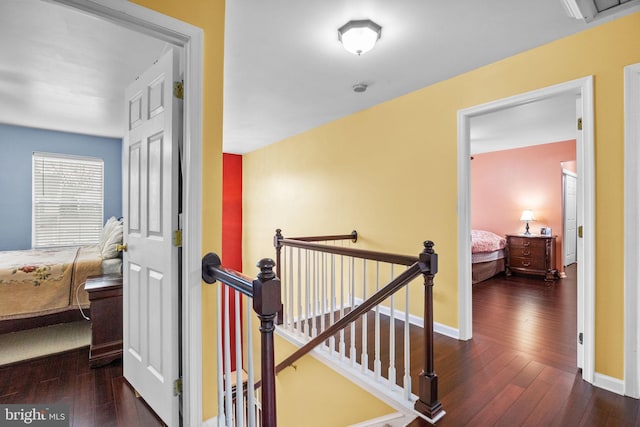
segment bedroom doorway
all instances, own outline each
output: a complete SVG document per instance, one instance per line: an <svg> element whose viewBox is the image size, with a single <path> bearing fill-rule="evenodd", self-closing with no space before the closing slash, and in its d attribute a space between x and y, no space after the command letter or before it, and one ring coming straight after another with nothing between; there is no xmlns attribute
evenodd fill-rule
<svg viewBox="0 0 640 427"><path fill-rule="evenodd" d="M640 274L640 225L638 219L640 215L640 198L638 194L638 188L640 181L640 148L640 63L625 67L624 74L625 105L624 110L625 114L624 171L624 232L625 236L624 247L624 323L624 394L636 398L640 398L640 361L638 356L640 352L640 317L637 310L640 305L640 290L638 278Z"/></svg>
<svg viewBox="0 0 640 427"><path fill-rule="evenodd" d="M85 1L75 0L53 0L56 4L78 10L94 19L105 20L169 43L184 51L184 91L182 149L180 153L182 173L181 190L183 206L180 222L184 242L181 249L182 265L181 274L183 285L179 298L182 309L182 328L179 332L182 354L180 365L182 385L180 397L181 405L181 415L184 425L199 425L202 421L202 308L201 285L202 222L201 217L202 195L202 110L203 30L194 26L130 2L115 2L104 0Z"/></svg>
<svg viewBox="0 0 640 427"><path fill-rule="evenodd" d="M471 243L471 159L471 137L472 119L496 112L504 112L537 102L551 100L555 97L570 95L580 96L577 104L582 112L582 131L576 136L576 159L578 176L577 201L578 225L584 229L583 237L577 242L577 260L580 267L577 273L577 329L582 339L577 345L577 366L582 368L582 378L591 383L594 381L594 264L594 199L593 110L593 81L592 76L576 80L481 105L458 111L458 195L459 217L458 223L459 295L459 338L465 340L472 338ZM521 217L518 212L516 221Z"/></svg>

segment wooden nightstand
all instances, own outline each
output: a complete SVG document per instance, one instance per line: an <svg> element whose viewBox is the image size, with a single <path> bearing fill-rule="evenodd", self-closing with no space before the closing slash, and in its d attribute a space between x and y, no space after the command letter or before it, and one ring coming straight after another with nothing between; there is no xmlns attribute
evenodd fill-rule
<svg viewBox="0 0 640 427"><path fill-rule="evenodd" d="M505 236L507 240L506 253L506 275L509 276L513 273L520 273L524 274L544 276L545 281L552 281L558 278L558 272L556 268L555 249L557 236L510 235L510 234Z"/></svg>
<svg viewBox="0 0 640 427"><path fill-rule="evenodd" d="M94 367L102 366L122 357L123 342L122 338L123 334L122 275L107 275L87 278L85 289L88 294L91 312L92 336L89 357L89 366Z"/></svg>

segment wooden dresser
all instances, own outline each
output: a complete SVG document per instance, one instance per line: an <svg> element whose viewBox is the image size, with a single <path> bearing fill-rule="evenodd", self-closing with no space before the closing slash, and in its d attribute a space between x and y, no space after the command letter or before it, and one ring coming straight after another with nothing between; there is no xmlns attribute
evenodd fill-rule
<svg viewBox="0 0 640 427"><path fill-rule="evenodd" d="M509 234L505 236L507 240L506 251L506 275L509 276L514 273L518 273L543 276L546 281L552 281L558 278L558 272L556 268L556 257L555 253L556 241L556 236L546 236L514 234Z"/></svg>
<svg viewBox="0 0 640 427"><path fill-rule="evenodd" d="M94 367L102 366L122 357L123 342L122 338L123 329L122 282L122 275L107 275L87 278L85 289L88 294L91 312L92 336L89 357L89 366Z"/></svg>

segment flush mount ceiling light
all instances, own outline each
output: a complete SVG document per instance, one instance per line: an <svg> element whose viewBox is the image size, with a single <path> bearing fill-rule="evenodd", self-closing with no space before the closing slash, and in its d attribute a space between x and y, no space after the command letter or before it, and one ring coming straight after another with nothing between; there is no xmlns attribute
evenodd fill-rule
<svg viewBox="0 0 640 427"><path fill-rule="evenodd" d="M349 52L360 56L373 48L381 35L381 26L368 19L366 20L353 20L348 22L338 29L338 38L342 43L345 49Z"/></svg>

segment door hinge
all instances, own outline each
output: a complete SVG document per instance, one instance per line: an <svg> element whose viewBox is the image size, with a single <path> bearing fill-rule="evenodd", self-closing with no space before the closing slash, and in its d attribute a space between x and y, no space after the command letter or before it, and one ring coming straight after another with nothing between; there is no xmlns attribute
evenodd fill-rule
<svg viewBox="0 0 640 427"><path fill-rule="evenodd" d="M581 117L577 119L577 130L582 130L583 128L582 118Z"/></svg>
<svg viewBox="0 0 640 427"><path fill-rule="evenodd" d="M182 245L182 230L180 229L174 231L174 237L173 242L175 247L181 247Z"/></svg>
<svg viewBox="0 0 640 427"><path fill-rule="evenodd" d="M177 396L181 394L182 392L182 379L180 378L175 380L174 381L173 387L174 395L175 396Z"/></svg>
<svg viewBox="0 0 640 427"><path fill-rule="evenodd" d="M583 237L583 226L578 226L578 237L581 238Z"/></svg>
<svg viewBox="0 0 640 427"><path fill-rule="evenodd" d="M578 342L581 346L583 343L583 334L581 331L578 335Z"/></svg>
<svg viewBox="0 0 640 427"><path fill-rule="evenodd" d="M178 82L174 82L174 86L173 91L175 97L179 99L184 99L184 86L182 81Z"/></svg>

